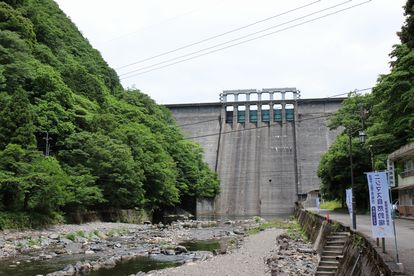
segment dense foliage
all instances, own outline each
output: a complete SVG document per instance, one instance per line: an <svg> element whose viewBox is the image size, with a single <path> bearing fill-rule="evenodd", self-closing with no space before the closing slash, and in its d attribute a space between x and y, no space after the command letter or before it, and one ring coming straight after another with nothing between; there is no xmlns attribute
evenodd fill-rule
<svg viewBox="0 0 414 276"><path fill-rule="evenodd" d="M97 51L91 47L74 25L52 0L8 0L0 2L0 211L18 211L49 215L78 209L127 208L137 207L152 210L181 204L184 199L195 197L213 197L218 191L218 178L202 160L202 152L199 146L184 139L168 110L158 105L146 95L135 89L124 90L115 71L108 66ZM45 158L46 131L49 135L51 155Z"/></svg>
<svg viewBox="0 0 414 276"><path fill-rule="evenodd" d="M331 117L331 128L345 127L343 133L339 135L327 153L323 154L319 167L318 174L322 182L321 192L327 198L342 198L344 194L344 189L350 187L349 132L352 136L353 154L354 158L355 194L359 208L365 208L368 201L368 194L366 181L363 172L374 170L382 170L386 168L386 161L388 154L405 144L414 140L414 15L414 0L408 0L405 7L406 22L398 34L401 40L401 44L395 45L391 55L391 73L380 76L371 94L362 96L351 93L349 98L345 100L341 109ZM367 134L367 142L361 145L358 141L358 132L362 127L362 120ZM372 153L373 159L369 158Z"/></svg>

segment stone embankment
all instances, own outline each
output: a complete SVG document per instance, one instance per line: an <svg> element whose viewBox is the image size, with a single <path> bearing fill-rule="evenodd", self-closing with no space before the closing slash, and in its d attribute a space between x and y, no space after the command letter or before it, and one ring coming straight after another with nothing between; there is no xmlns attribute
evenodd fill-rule
<svg viewBox="0 0 414 276"><path fill-rule="evenodd" d="M401 268L388 256L380 252L374 245L374 241L360 232L351 230L350 228L338 222L330 220L329 221L324 217L314 213L298 208L296 214L300 223L312 242L314 242L314 248L318 254L323 255L324 249L329 243L330 237L339 233L347 233L348 237L341 250L343 255L336 254L338 258L336 258L338 268L336 273L331 271L331 275L353 275L357 276L370 275L405 275ZM324 273L325 276L330 273Z"/></svg>
<svg viewBox="0 0 414 276"><path fill-rule="evenodd" d="M280 276L297 275L310 276L315 274L316 269L318 262L318 257L316 253L313 249L312 243L306 241L299 237L295 238L285 234L282 234L276 238L276 248L270 258L267 259L267 263L270 267L272 276Z"/></svg>

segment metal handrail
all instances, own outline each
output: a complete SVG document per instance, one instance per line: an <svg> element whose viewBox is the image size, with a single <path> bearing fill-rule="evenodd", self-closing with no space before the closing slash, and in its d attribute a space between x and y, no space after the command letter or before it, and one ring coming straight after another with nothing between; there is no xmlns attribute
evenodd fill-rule
<svg viewBox="0 0 414 276"><path fill-rule="evenodd" d="M414 169L409 169L411 170L407 170L400 173L400 176L403 178L411 176L414 176Z"/></svg>
<svg viewBox="0 0 414 276"><path fill-rule="evenodd" d="M357 256L356 262L355 262L350 274L350 276L352 276L357 265L359 261L360 257L362 254L362 250L360 250L359 253L358 258Z"/></svg>

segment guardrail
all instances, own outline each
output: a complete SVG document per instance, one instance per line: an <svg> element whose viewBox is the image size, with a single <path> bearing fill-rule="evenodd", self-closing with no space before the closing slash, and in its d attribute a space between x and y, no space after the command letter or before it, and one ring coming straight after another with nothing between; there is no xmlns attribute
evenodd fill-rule
<svg viewBox="0 0 414 276"><path fill-rule="evenodd" d="M401 174L400 172L400 177L404 178L407 177L414 176L414 169L410 169L412 170L407 170L402 172Z"/></svg>

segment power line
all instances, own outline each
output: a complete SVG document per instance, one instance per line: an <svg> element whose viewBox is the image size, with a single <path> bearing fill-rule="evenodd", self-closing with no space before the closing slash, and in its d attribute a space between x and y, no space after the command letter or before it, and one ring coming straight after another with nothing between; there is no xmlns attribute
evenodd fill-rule
<svg viewBox="0 0 414 276"><path fill-rule="evenodd" d="M180 63L200 57L206 55L220 51L226 49L242 44L252 41L278 33L312 22L324 18L328 17L332 15L337 14L344 11L352 9L372 1L373 0L369 0L343 9L318 17L284 28L279 30L268 33L263 35L246 40L227 46L198 55L171 63L158 67L141 72L128 76L119 78L121 79L125 79L140 75L167 67ZM136 70L123 74L123 75L132 73L143 69L140 69ZM205 50L199 50L204 52Z"/></svg>
<svg viewBox="0 0 414 276"><path fill-rule="evenodd" d="M198 121L193 123L189 123L180 125L176 125L179 127L189 126L199 124L210 122L215 121L219 121L219 117L218 117L214 119L211 119L203 121Z"/></svg>
<svg viewBox="0 0 414 276"><path fill-rule="evenodd" d="M211 119L207 120L194 122L185 124L177 125L177 127L182 127L194 125L201 124L214 121L219 121L219 118L214 118L216 119ZM371 90L374 87L368 87L370 88L358 89L354 89L353 92L359 92ZM326 97L327 99L349 94L349 92L344 93L337 94L330 96Z"/></svg>
<svg viewBox="0 0 414 276"><path fill-rule="evenodd" d="M167 22L173 21L187 15L198 12L198 11L204 9L202 8L196 8L180 14L178 14L167 19L148 26L144 26L143 28L124 34L121 35L108 40L104 41L104 43L108 43L119 39L139 33L147 29L153 28L155 26L162 25ZM214 4L216 4L221 1L215 1Z"/></svg>
<svg viewBox="0 0 414 276"><path fill-rule="evenodd" d="M281 126L279 125L287 124L287 122L284 123L268 124L261 126L250 128L242 129L238 130L234 130L223 132L213 133L202 135L190 137L185 137L185 139L194 139L208 137L233 133L241 132L259 129L262 128L268 128L276 126ZM309 118L301 119L294 122L300 122L304 121L317 119L322 118L328 117L332 114L327 114L325 115L317 116Z"/></svg>
<svg viewBox="0 0 414 276"><path fill-rule="evenodd" d="M117 70L121 69L147 61L163 56L167 55L171 53L191 47L211 40L221 37L226 35L258 24L287 14L304 8L315 4L323 0L318 0L308 4L277 14L258 21L233 29L230 30L223 33L206 38L180 47L175 49L164 52L147 58L142 59L126 65L115 68Z"/></svg>
<svg viewBox="0 0 414 276"><path fill-rule="evenodd" d="M290 20L284 22L264 29L233 39L211 46L186 54L166 60L150 65L139 68L119 75L122 76L120 77L136 72L166 63L199 53L212 49L240 40L274 29L302 19L311 16L337 7L345 4L353 0L346 0L346 1L315 12L310 13L300 17Z"/></svg>
<svg viewBox="0 0 414 276"><path fill-rule="evenodd" d="M351 92L361 92L365 91L372 90L373 87L369 87L369 88L360 89L356 89L352 91L344 93L338 94L331 96L325 98L332 98L340 96L348 95Z"/></svg>

